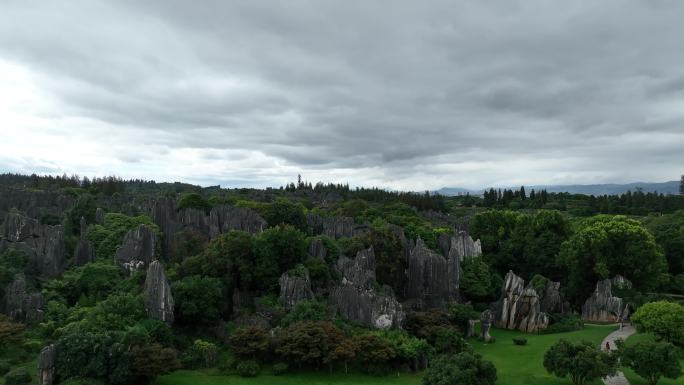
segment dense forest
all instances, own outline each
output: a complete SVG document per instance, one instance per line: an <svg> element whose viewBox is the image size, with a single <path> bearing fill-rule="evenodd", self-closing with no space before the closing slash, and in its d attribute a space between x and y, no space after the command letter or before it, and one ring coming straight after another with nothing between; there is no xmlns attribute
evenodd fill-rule
<svg viewBox="0 0 684 385"><path fill-rule="evenodd" d="M492 327L535 333L555 333L582 328L585 322L620 322L660 299L675 305L684 293L684 196L637 191L617 196L590 196L520 190L487 190L483 197L402 192L297 181L277 189L233 189L107 177L98 178L4 174L0 176L0 325L0 374L19 385L32 379L16 367L37 361L41 384L109 383L113 384L152 383L159 376L180 369L216 368L219 372L255 376L268 366L276 374L302 370L355 371L376 375L426 370L425 383L439 384L439 374L471 367L472 384L495 383L496 368L473 351L466 340L477 334L489 342L487 331L473 331L473 320ZM684 330L667 337L668 343L684 346Z"/></svg>

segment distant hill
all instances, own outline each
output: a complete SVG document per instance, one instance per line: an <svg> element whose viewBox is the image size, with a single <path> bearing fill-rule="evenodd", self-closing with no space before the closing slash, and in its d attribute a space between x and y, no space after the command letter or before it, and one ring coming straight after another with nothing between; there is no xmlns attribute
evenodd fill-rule
<svg viewBox="0 0 684 385"><path fill-rule="evenodd" d="M566 192L575 194L596 195L618 195L630 191L636 191L640 189L645 192L651 192L655 191L665 194L679 194L679 189L680 181L668 181L664 182L649 183L647 182L638 182L622 184L598 184L576 185L541 185L525 186L526 190L530 191L531 189L540 190L546 189L549 192ZM472 190L455 187L445 187L436 191L442 195L449 196L460 195L468 193L472 195L482 195L484 190ZM517 189L521 186L518 186L506 187L507 188Z"/></svg>

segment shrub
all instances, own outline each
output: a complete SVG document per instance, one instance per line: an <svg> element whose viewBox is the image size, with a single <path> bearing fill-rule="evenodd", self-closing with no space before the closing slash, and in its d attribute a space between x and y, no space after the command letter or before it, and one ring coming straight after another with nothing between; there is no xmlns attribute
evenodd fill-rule
<svg viewBox="0 0 684 385"><path fill-rule="evenodd" d="M237 363L236 370L239 375L243 377L254 377L258 375L260 369L259 365L256 361L252 360L248 360Z"/></svg>
<svg viewBox="0 0 684 385"><path fill-rule="evenodd" d="M1 360L0 363L0 376L4 375L10 371L11 367L10 363L9 362L5 360Z"/></svg>
<svg viewBox="0 0 684 385"><path fill-rule="evenodd" d="M541 334L548 334L566 332L580 330L584 328L584 323L579 316L575 315L571 315L567 316L552 316L552 322L550 326L546 329L538 331Z"/></svg>
<svg viewBox="0 0 684 385"><path fill-rule="evenodd" d="M236 366L236 361L234 357L230 356L229 356L219 362L218 367L219 371L223 374L229 374L233 372L235 370Z"/></svg>
<svg viewBox="0 0 684 385"><path fill-rule="evenodd" d="M9 372L5 377L5 385L25 385L31 383L32 380L30 375L25 368L18 368Z"/></svg>
<svg viewBox="0 0 684 385"><path fill-rule="evenodd" d="M288 371L289 367L286 363L276 363L275 365L274 363L272 370L273 374L277 376L285 374Z"/></svg>
<svg viewBox="0 0 684 385"><path fill-rule="evenodd" d="M513 342L515 345L519 345L522 346L527 344L527 339L525 338L520 337L518 338L513 338Z"/></svg>

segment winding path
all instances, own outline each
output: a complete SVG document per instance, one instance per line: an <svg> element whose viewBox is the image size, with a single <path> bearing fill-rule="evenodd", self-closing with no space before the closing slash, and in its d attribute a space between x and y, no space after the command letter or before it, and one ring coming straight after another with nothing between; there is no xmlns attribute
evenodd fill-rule
<svg viewBox="0 0 684 385"><path fill-rule="evenodd" d="M603 339L601 346L602 350L606 350L606 344L608 343L610 350L617 350L617 346L615 342L617 339L626 340L630 336L636 332L635 328L631 325L627 324L620 329L613 332ZM629 385L629 381L627 380L622 372L618 372L615 376L610 376L603 379L604 385Z"/></svg>

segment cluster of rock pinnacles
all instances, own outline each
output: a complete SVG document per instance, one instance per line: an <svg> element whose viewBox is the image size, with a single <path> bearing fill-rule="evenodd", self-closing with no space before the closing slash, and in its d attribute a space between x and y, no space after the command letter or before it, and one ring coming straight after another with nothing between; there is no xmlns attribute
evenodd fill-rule
<svg viewBox="0 0 684 385"><path fill-rule="evenodd" d="M405 292L400 294L405 300L400 303L390 286L379 286L376 280L376 256L372 247L358 252L353 259L341 254L334 265L342 279L328 290L328 305L332 317L336 314L367 327L380 329L401 328L405 319L406 309L423 310L446 307L449 302L460 300L461 263L468 258L479 258L482 253L480 241L474 240L464 231L456 231L456 235L441 235L438 240L440 253L428 248L420 238L413 240L407 239L401 227L392 225L390 229L400 241L407 266ZM257 233L268 227L266 221L251 209L231 206L213 207L209 213L193 209L177 210L174 198L157 198L142 203L137 208L150 216L161 232L161 239L149 226L141 225L126 234L114 257L115 262L129 273L146 269L144 303L147 316L170 324L174 321L174 300L169 282L159 257L173 255L176 238L181 230L189 229L209 239L233 229ZM10 248L22 250L29 256L35 271L45 278L59 277L70 265L82 265L95 260L95 249L87 237L88 225L82 217L80 224L80 237L70 260L65 256L64 230L61 225L43 225L27 202L11 200L26 210L24 215L12 209L6 212L0 236L0 252ZM490 326L535 333L549 326L549 314L568 313L571 308L560 295L560 283L547 281L542 289L526 282L511 271L506 275L500 299L480 315L481 337L485 342L491 340ZM41 293L30 290L23 274L17 274L7 288L2 311L13 319L30 324L37 324L43 320L45 301ZM628 316L628 309L621 299L612 295L612 286L631 286L625 278L617 277L598 282L595 290L582 307L582 318L589 321L616 322ZM367 224L358 224L350 217L326 217L310 213L305 217L312 235L325 235L332 238L351 237L370 231ZM280 301L285 309L291 309L300 301L315 298L308 272L303 267L280 276ZM39 380L40 385L52 385L54 378L54 364L59 346L49 345L41 351L38 362ZM322 239L314 238L309 247L309 254L315 258L326 259L328 252ZM54 197L47 203L60 216L73 202ZM239 304L253 300L247 293L236 293L233 302ZM105 210L98 208L95 217L95 224L104 224ZM469 334L474 334L474 319L470 324Z"/></svg>

